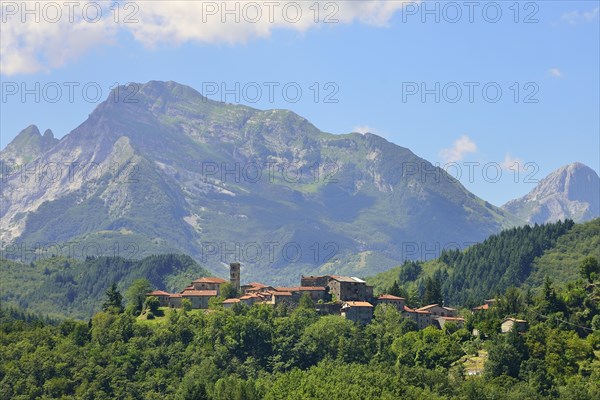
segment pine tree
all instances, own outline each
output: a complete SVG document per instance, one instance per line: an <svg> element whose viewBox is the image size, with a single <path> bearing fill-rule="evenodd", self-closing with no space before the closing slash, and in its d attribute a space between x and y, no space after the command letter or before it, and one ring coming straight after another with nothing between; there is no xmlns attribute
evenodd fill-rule
<svg viewBox="0 0 600 400"><path fill-rule="evenodd" d="M113 283L110 287L105 293L106 297L106 301L102 305L102 310L106 312L112 312L119 313L123 312L123 307L122 302L123 298L120 292L118 291L116 283Z"/></svg>

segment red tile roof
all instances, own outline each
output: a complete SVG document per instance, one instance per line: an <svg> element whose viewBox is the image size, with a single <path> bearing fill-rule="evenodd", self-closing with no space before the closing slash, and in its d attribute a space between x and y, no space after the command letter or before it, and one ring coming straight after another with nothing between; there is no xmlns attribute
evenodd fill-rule
<svg viewBox="0 0 600 400"><path fill-rule="evenodd" d="M405 300L405 298L400 297L388 294L385 294L378 296L378 299L385 300Z"/></svg>
<svg viewBox="0 0 600 400"><path fill-rule="evenodd" d="M168 297L173 298L180 298L183 296L180 294L172 294Z"/></svg>
<svg viewBox="0 0 600 400"><path fill-rule="evenodd" d="M292 293L288 291L272 291L271 294L275 296L292 296Z"/></svg>
<svg viewBox="0 0 600 400"><path fill-rule="evenodd" d="M426 314L431 314L431 312L425 310L417 309L412 309L406 306L404 306L404 311L411 313Z"/></svg>
<svg viewBox="0 0 600 400"><path fill-rule="evenodd" d="M242 285L244 286L248 286L256 288L263 288L268 286L259 282L252 282L246 285Z"/></svg>
<svg viewBox="0 0 600 400"><path fill-rule="evenodd" d="M446 310L451 311L457 311L456 309L439 305L440 304L432 304L416 309L419 310L427 310L435 307L439 307Z"/></svg>
<svg viewBox="0 0 600 400"><path fill-rule="evenodd" d="M489 304L485 303L487 304L484 304L480 306L474 307L473 310L488 310L489 308Z"/></svg>
<svg viewBox="0 0 600 400"><path fill-rule="evenodd" d="M215 290L184 290L184 291L181 295L184 297L216 297L217 295L217 291Z"/></svg>
<svg viewBox="0 0 600 400"><path fill-rule="evenodd" d="M232 299L227 299L222 302L224 304L228 304L239 303L240 301L240 299L236 298L230 298Z"/></svg>
<svg viewBox="0 0 600 400"><path fill-rule="evenodd" d="M155 290L155 291L150 292L145 295L147 296L170 296L171 294L164 291L159 290Z"/></svg>
<svg viewBox="0 0 600 400"><path fill-rule="evenodd" d="M193 281L193 283L203 283L222 284L228 282L227 280L221 278L215 277L203 277Z"/></svg>

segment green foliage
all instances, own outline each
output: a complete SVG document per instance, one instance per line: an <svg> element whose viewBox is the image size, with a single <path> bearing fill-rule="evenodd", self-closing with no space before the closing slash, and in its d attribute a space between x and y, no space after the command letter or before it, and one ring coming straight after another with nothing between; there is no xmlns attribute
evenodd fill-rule
<svg viewBox="0 0 600 400"><path fill-rule="evenodd" d="M181 308L185 311L191 311L193 307L192 302L188 299L182 299L181 302Z"/></svg>
<svg viewBox="0 0 600 400"><path fill-rule="evenodd" d="M580 266L580 272L582 277L591 283L600 278L600 265L597 258L590 256L585 258L582 262Z"/></svg>
<svg viewBox="0 0 600 400"><path fill-rule="evenodd" d="M519 287L525 285L536 288L542 285L545 271L552 277L559 276L561 284L577 278L583 258L581 254L595 255L600 244L600 218L587 223L576 225L570 220L541 225L527 226L505 230L464 251L452 250L444 250L438 259L423 263L413 262L406 262L401 266L368 279L369 283L375 285L379 293L390 289L390 284L397 281L400 286L400 291L406 294L415 289L422 298L422 303L438 303L440 299L435 280L440 283L441 297L447 305L475 306L512 286ZM590 271L595 268L593 262L588 261Z"/></svg>
<svg viewBox="0 0 600 400"><path fill-rule="evenodd" d="M144 278L140 278L135 280L131 286L127 289L125 297L127 301L128 307L131 307L137 314L141 311L143 306L146 299L146 295L152 290L152 286L148 280Z"/></svg>
<svg viewBox="0 0 600 400"><path fill-rule="evenodd" d="M145 304L145 306L148 310L154 314L156 314L160 306L160 303L158 299L154 296L150 296L146 299Z"/></svg>
<svg viewBox="0 0 600 400"><path fill-rule="evenodd" d="M239 292L236 289L230 282L225 282L227 283L222 284L220 288L220 294L224 299L228 299L235 298L239 296Z"/></svg>
<svg viewBox="0 0 600 400"><path fill-rule="evenodd" d="M3 307L0 311L0 398L76 398L103 399L126 398L169 399L341 399L464 399L596 398L600 390L600 335L592 330L594 318L600 316L598 308L599 287L578 280L562 290L549 283L548 294L538 293L528 307L517 301L524 296L520 289L512 288L498 296L498 305L474 316L467 322L480 330L486 324L495 328L482 338L474 338L465 329L438 330L432 327L419 331L392 306L376 306L373 322L363 327L338 316L319 317L314 309L298 307L292 311L262 305L236 310L217 308L208 312L171 310L163 317L156 315L150 324L143 316L136 318L129 313L98 312L89 322L66 320L53 326L41 319ZM499 324L505 310L517 311L515 316L529 320L530 328L522 333L498 334ZM483 376L471 376L465 358L482 352L487 349ZM561 301L563 310L549 316L541 313L552 296Z"/></svg>
<svg viewBox="0 0 600 400"><path fill-rule="evenodd" d="M119 313L123 312L123 307L122 302L123 298L120 292L118 291L116 283L113 283L105 293L106 299L102 306L102 310L106 312L110 312Z"/></svg>
<svg viewBox="0 0 600 400"><path fill-rule="evenodd" d="M172 254L154 255L140 260L129 260L119 257L91 257L84 260L76 260L59 257L37 260L33 265L0 259L0 273L2 277L2 289L0 293L0 301L13 306L58 318L70 317L87 319L100 310L106 291L114 281L130 303L130 299L126 291L137 279L147 279L152 287L171 292L177 292L195 277L212 276L189 256ZM136 294L141 297L141 288Z"/></svg>

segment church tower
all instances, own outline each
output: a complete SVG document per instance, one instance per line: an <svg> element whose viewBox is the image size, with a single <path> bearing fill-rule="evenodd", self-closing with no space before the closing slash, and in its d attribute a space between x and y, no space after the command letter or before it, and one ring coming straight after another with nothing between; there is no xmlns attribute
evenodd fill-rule
<svg viewBox="0 0 600 400"><path fill-rule="evenodd" d="M240 270L241 266L240 263L234 262L236 263L230 263L230 282L237 292L239 293L240 289Z"/></svg>

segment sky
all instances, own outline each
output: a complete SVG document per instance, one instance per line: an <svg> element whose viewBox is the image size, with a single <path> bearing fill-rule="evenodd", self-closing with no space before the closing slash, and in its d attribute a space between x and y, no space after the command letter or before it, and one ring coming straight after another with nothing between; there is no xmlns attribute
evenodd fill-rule
<svg viewBox="0 0 600 400"><path fill-rule="evenodd" d="M2 1L0 11L0 78L1 82L0 147L4 148L23 128L35 123L42 132L49 127L59 139L81 124L113 87L131 82L144 83L151 80L172 80L193 87L210 98L265 109L289 109L306 118L323 131L334 133L365 132L375 133L447 170L475 194L497 206L528 193L540 179L561 166L578 161L600 172L600 1L454 1L253 1L186 1L75 1L70 3L41 1Z"/></svg>

